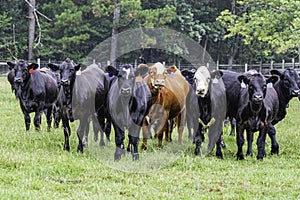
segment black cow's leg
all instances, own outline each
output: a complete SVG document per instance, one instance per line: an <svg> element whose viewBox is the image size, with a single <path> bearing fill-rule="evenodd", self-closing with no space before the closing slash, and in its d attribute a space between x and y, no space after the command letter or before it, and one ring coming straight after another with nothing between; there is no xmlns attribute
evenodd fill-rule
<svg viewBox="0 0 300 200"><path fill-rule="evenodd" d="M31 119L29 113L24 113L24 117L26 130L27 131L31 130L30 129L30 123Z"/></svg>
<svg viewBox="0 0 300 200"><path fill-rule="evenodd" d="M66 151L70 151L69 140L69 138L71 134L71 130L69 125L69 121L67 116L66 114L62 114L62 124L64 131L65 142L64 143L64 150Z"/></svg>
<svg viewBox="0 0 300 200"><path fill-rule="evenodd" d="M135 126L131 128L130 127L128 136L129 138L129 144L133 145L131 146L131 150L133 162L134 161L139 159L138 147L139 139L139 133L141 128L139 127L135 127Z"/></svg>
<svg viewBox="0 0 300 200"><path fill-rule="evenodd" d="M115 132L115 140L116 148L114 156L114 159L115 161L120 160L122 155L125 154L124 145L124 131L119 128L118 126L113 123L114 128Z"/></svg>
<svg viewBox="0 0 300 200"><path fill-rule="evenodd" d="M268 134L271 140L272 145L271 150L271 154L279 154L279 145L276 139L276 130L274 126L274 125L271 124L269 128Z"/></svg>
<svg viewBox="0 0 300 200"><path fill-rule="evenodd" d="M238 148L237 155L237 159L239 160L243 160L244 158L242 147L243 147L245 141L244 134L244 128L239 124L237 124L236 129L236 141Z"/></svg>
<svg viewBox="0 0 300 200"><path fill-rule="evenodd" d="M246 130L247 136L247 145L248 143L247 151L246 155L248 155L252 156L253 154L252 147L253 139L253 135L254 135L252 131L248 130Z"/></svg>
<svg viewBox="0 0 300 200"><path fill-rule="evenodd" d="M47 110L46 114L47 122L47 131L50 131L51 127L52 120L53 106L50 106Z"/></svg>
<svg viewBox="0 0 300 200"><path fill-rule="evenodd" d="M259 132L259 135L257 141L257 146L258 150L257 159L259 160L263 160L263 157L267 156L266 155L265 151L266 135L268 130L268 126L263 127Z"/></svg>
<svg viewBox="0 0 300 200"><path fill-rule="evenodd" d="M230 118L230 124L231 128L230 135L234 136L235 134L236 122L235 118Z"/></svg>
<svg viewBox="0 0 300 200"><path fill-rule="evenodd" d="M85 136L87 130L85 129L88 128L88 118L87 116L80 118L80 123L78 128L77 130L77 134L79 143L78 144L77 151L83 153L83 140Z"/></svg>
<svg viewBox="0 0 300 200"><path fill-rule="evenodd" d="M222 146L223 139L222 138L222 134L220 134L219 138L216 143L216 156L221 159L223 159Z"/></svg>
<svg viewBox="0 0 300 200"><path fill-rule="evenodd" d="M35 113L34 121L35 129L35 130L39 131L40 129L41 119L41 115L43 111L37 110Z"/></svg>
<svg viewBox="0 0 300 200"><path fill-rule="evenodd" d="M105 123L105 133L107 141L110 141L111 127L111 121L108 117Z"/></svg>
<svg viewBox="0 0 300 200"><path fill-rule="evenodd" d="M202 126L202 125L199 124L198 129L195 134L194 141L194 142L196 146L195 151L195 155L197 155L201 156L201 145L204 140L204 130Z"/></svg>
<svg viewBox="0 0 300 200"><path fill-rule="evenodd" d="M59 124L61 119L61 117L60 113L58 109L60 109L58 107L54 106L53 111L54 124L54 128L59 128Z"/></svg>

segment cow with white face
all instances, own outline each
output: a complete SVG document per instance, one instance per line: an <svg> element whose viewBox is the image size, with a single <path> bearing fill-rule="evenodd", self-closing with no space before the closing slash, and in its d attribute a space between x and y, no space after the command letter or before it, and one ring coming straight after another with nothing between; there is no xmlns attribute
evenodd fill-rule
<svg viewBox="0 0 300 200"><path fill-rule="evenodd" d="M209 72L205 66L202 66L198 68L194 76L196 87L196 94L203 98L208 92L210 82L211 78L211 76Z"/></svg>

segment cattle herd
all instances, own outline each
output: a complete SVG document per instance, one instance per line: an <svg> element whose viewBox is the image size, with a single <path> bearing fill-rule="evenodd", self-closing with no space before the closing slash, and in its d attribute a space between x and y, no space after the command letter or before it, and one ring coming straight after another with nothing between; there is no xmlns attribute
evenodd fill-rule
<svg viewBox="0 0 300 200"><path fill-rule="evenodd" d="M289 102L293 97L299 97L298 74L294 69L287 69L281 72L277 70L271 70L269 75L263 75L254 70L243 73L238 73L226 70L219 70L209 71L204 65L197 68L180 70L175 66L166 67L159 62L149 66L144 62L135 67L129 64L125 64L119 67L107 66L104 72L95 64L88 66L81 64L75 64L71 59L67 59L60 64L50 63L44 68L39 69L37 64L24 61L6 62L9 66L8 80L14 93L20 104L24 117L26 130L30 129L30 113L35 111L34 124L36 130L40 130L41 116L44 111L46 117L48 130L50 130L53 118L56 129L61 121L65 138L63 150L70 151L69 139L71 132L69 122L79 119L79 126L77 130L78 142L77 150L81 152L88 143L89 123L93 122L94 138L96 142L100 131L100 146L105 145L104 138L108 141L110 140L111 126L113 126L116 149L114 155L114 160L119 160L126 151L131 152L133 160L139 160L139 150L140 132L142 132L141 149L147 150L147 140L152 137L151 126L158 141L158 147L162 147L163 136L167 142L172 141L172 132L175 125L178 129L178 143L182 144L183 131L186 123L188 131L188 137L195 146L195 154L200 156L202 145L207 134L208 140L208 149L212 150L216 146L216 157L223 158L222 149L225 145L222 136L223 123L227 118L236 130L237 156L238 161L244 159L243 146L245 142L244 131L246 131L247 147L246 154L252 156L252 150L253 134L258 131L257 144L257 159L262 161L266 154L265 146L267 134L271 140L271 154L279 154L279 145L276 139L276 130L274 126L286 116ZM125 151L125 130L128 134L128 144Z"/></svg>

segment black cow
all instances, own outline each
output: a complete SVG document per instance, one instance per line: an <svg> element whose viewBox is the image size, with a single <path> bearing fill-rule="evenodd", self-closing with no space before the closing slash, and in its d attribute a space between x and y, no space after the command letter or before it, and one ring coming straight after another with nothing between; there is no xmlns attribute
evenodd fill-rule
<svg viewBox="0 0 300 200"><path fill-rule="evenodd" d="M24 115L26 130L30 130L30 113L35 111L34 124L36 130L40 130L41 119L41 115L44 110L46 110L46 115L48 127L48 131L50 129L52 120L52 113L53 105L57 98L58 92L58 88L57 83L55 79L55 75L51 71L46 69L38 70L38 64L34 63L29 64L29 63L23 60L21 60L15 63L13 62L7 62L11 69L11 71L15 71L14 78L14 82L13 86L16 91L16 96L19 100L21 109ZM12 73L11 77L14 75Z"/></svg>
<svg viewBox="0 0 300 200"><path fill-rule="evenodd" d="M114 81L111 86L108 95L108 103L109 111L112 121L113 126L115 131L115 136L116 150L114 156L114 160L119 160L124 152L124 131L128 128L129 144L132 155L133 160L139 159L138 149L139 135L144 119L148 112L151 102L151 94L149 88L140 76L144 75L148 71L148 67L143 67L133 68L130 64L126 64L121 66L119 70L109 65L106 69L107 72L115 76L117 76L117 80Z"/></svg>
<svg viewBox="0 0 300 200"><path fill-rule="evenodd" d="M56 64L50 63L47 66L54 70L59 70L61 79L60 83L61 85L57 105L59 108L64 130L65 140L64 146L64 150L70 151L69 141L69 137L71 133L69 122L74 120L79 119L80 123L77 132L78 139L79 141L77 149L78 151L83 152L84 140L87 139L87 135L89 131L89 121L90 117L94 118L94 122L96 117L92 116L96 113L95 106L95 98L96 88L99 81L104 81L104 73L98 66L94 64L87 67L80 75L76 75L76 73L80 68L85 66L82 64L75 64L71 59L67 59L60 64Z"/></svg>
<svg viewBox="0 0 300 200"><path fill-rule="evenodd" d="M267 86L267 84L273 84L277 82L278 78L277 76L272 76L266 80L260 73L255 73L251 74L247 73L249 74L244 74L237 77L241 85L237 109L236 122L236 140L238 148L237 155L237 159L243 160L244 158L243 152L242 148L244 143L244 130L248 131L247 132L247 137L248 145L247 154L252 155L252 149L253 133L259 130L259 135L257 139L257 146L258 150L257 159L262 160L265 155L265 145L266 135L269 129L271 123L276 116L279 107L279 103L278 96L275 90L272 86Z"/></svg>
<svg viewBox="0 0 300 200"><path fill-rule="evenodd" d="M278 70L272 70L269 72L273 75L276 75L280 77L279 81L274 85L274 87L278 95L279 101L279 109L276 118L272 122L269 128L268 134L270 138L272 143L271 150L271 154L279 154L279 146L276 140L276 130L274 126L276 124L283 119L286 115L286 109L290 100L300 94L298 84L298 76L297 72L293 69L287 69L283 72L279 72ZM241 85L237 78L237 77L242 74L238 73L229 71L223 71L223 80L225 84L227 96L227 100L228 106L227 114L232 120L236 116L237 110L237 105L239 98L239 92L241 88ZM234 127L233 125L231 132L233 132Z"/></svg>
<svg viewBox="0 0 300 200"><path fill-rule="evenodd" d="M283 71L285 72L281 72L277 70L272 70L269 72L273 75L277 75L281 78L279 80L274 86L279 98L279 109L277 115L271 124L268 133L272 143L271 152L271 154L278 154L279 152L279 146L276 140L276 130L274 126L276 124L283 119L286 115L287 114L286 109L288 106L289 102L293 97L297 97L300 93L299 87L298 84L298 73L293 69L287 69Z"/></svg>
<svg viewBox="0 0 300 200"><path fill-rule="evenodd" d="M207 128L208 130L209 144L208 149L210 150L214 147L215 143L217 148L216 152L216 156L223 159L223 155L221 149L221 141L222 143L221 135L223 124L225 118L226 112L226 100L225 87L222 81L220 72L216 71L210 73L205 66L201 66L195 71L185 70L181 72L185 77L189 76L193 81L192 86L194 92L197 96L196 106L193 100L187 101L187 108L189 109L189 113L192 123L193 128L198 128L195 133L194 139L194 143L196 144L195 154L198 155L200 154L200 149L201 145L204 140L204 134ZM195 105L188 105L190 103Z"/></svg>

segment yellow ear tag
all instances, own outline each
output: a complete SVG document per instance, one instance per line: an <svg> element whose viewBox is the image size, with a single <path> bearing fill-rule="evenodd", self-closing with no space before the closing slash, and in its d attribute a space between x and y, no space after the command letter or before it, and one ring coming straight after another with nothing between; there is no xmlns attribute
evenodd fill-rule
<svg viewBox="0 0 300 200"><path fill-rule="evenodd" d="M142 82L142 78L139 74L136 78L136 82Z"/></svg>

